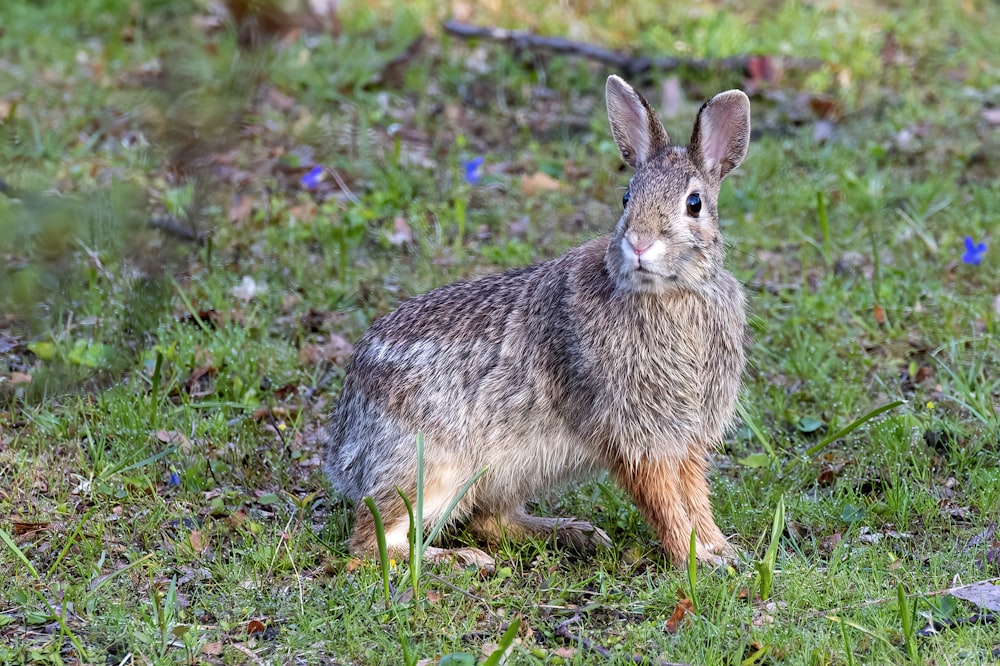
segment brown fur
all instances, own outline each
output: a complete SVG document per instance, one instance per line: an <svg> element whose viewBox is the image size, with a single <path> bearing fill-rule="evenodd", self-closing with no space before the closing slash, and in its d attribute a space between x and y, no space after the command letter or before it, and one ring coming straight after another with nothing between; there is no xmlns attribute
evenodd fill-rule
<svg viewBox="0 0 1000 666"><path fill-rule="evenodd" d="M745 359L745 301L741 285L724 270L716 204L722 179L745 155L749 133L749 107L745 95L736 91L720 94L701 107L690 148L673 145L646 101L619 77L610 77L607 90L612 133L626 161L637 168L630 184L630 200L614 231L543 264L448 285L412 299L372 325L357 346L330 424L325 466L335 488L356 502L359 516L350 547L356 552L373 551L375 530L361 499L371 494L383 515L390 548L401 548L409 518L394 488L416 489L416 434L425 437L424 525L434 524L465 481L485 467L488 471L459 503L450 520L463 521L490 544L501 538L549 537L576 547L607 543L607 535L583 521L534 517L524 512L525 501L576 478L609 468L637 504L674 560L686 558L692 527L698 531L698 559L714 559L732 552L712 518L707 480L708 456L733 421ZM687 201L697 192L701 211L693 215Z"/></svg>

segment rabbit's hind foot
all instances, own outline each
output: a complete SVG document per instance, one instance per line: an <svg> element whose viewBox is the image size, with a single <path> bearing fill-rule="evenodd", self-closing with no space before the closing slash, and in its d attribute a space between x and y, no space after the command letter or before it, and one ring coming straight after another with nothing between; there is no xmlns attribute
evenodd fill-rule
<svg viewBox="0 0 1000 666"><path fill-rule="evenodd" d="M494 544L506 538L517 541L533 538L553 541L558 545L580 553L592 552L598 548L611 547L611 542L607 534L599 528L586 521L564 518L553 518L537 516L526 513L523 509L497 515L478 515L468 525L469 529L480 538Z"/></svg>
<svg viewBox="0 0 1000 666"><path fill-rule="evenodd" d="M495 570L495 562L493 558L482 550L472 547L467 547L448 549L429 546L425 548L423 559L427 562L451 564L463 567L474 566L482 570L491 572Z"/></svg>
<svg viewBox="0 0 1000 666"><path fill-rule="evenodd" d="M492 571L495 567L495 561L488 554L476 548L468 547L448 549L425 545L422 559L426 562L435 563L448 563L460 566L475 566L481 569ZM399 561L408 561L410 554L409 528L409 517L408 513L403 516L385 521L383 533L389 557ZM350 542L350 551L360 556L372 558L378 556L378 539L374 522L370 513L365 510L359 513ZM398 515L402 513L403 507L386 501L382 515Z"/></svg>

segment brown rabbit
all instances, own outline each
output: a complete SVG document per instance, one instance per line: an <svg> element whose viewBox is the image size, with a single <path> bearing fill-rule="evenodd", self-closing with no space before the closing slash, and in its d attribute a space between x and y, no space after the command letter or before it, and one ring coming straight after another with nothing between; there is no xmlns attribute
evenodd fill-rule
<svg viewBox="0 0 1000 666"><path fill-rule="evenodd" d="M709 455L733 421L745 363L745 297L740 283L723 268L724 248L718 222L717 202L722 179L743 160L749 144L749 100L736 89L715 96L700 108L689 147L673 146L649 103L621 78L610 76L605 87L611 129L624 161L635 169L615 231L544 263L445 286L407 301L371 326L358 344L331 420L325 465L334 487L355 502L357 518L350 546L355 553L373 552L376 542L373 519L361 500L371 495L382 514L389 549L406 552L409 516L396 487L412 498L416 490L416 437L424 436L424 522L434 525L469 477L487 468L451 515L489 543L507 537L551 537L575 547L610 543L605 532L581 521L526 514L524 502L576 478L607 469L629 493L676 564L687 559L691 532L696 529L696 559L717 562L734 552L713 519L707 478ZM490 559L477 549L462 549L480 562Z"/></svg>

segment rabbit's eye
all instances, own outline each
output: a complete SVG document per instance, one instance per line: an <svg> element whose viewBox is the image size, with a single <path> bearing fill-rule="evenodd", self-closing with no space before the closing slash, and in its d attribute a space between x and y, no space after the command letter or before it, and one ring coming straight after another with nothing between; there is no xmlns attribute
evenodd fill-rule
<svg viewBox="0 0 1000 666"><path fill-rule="evenodd" d="M686 202L688 216L697 217L701 211L702 205L700 194L696 192L689 195Z"/></svg>
<svg viewBox="0 0 1000 666"><path fill-rule="evenodd" d="M627 208L628 203L630 199L630 188L628 188L625 192L622 200L623 208Z"/></svg>

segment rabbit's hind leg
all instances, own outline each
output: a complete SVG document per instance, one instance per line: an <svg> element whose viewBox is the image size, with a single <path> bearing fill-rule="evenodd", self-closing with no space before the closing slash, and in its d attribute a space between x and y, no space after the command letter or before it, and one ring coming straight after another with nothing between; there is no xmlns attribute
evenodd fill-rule
<svg viewBox="0 0 1000 666"><path fill-rule="evenodd" d="M395 497L390 496L376 501L383 524L383 530L388 556L401 561L408 561L410 553L410 515L398 492ZM349 546L351 552L360 556L372 557L378 554L378 541L374 519L367 506L362 505L357 508L355 524ZM475 548L446 549L424 545L423 560L431 562L451 562L461 565L474 565L484 569L494 568L494 560L487 553ZM433 496L424 498L425 520L425 533L437 522L451 498L440 499Z"/></svg>
<svg viewBox="0 0 1000 666"><path fill-rule="evenodd" d="M591 551L599 547L609 547L612 543L604 531L585 521L566 518L550 518L528 514L522 506L509 511L490 515L478 514L470 521L468 528L478 537L492 544L500 542L504 537L517 541L533 538L553 541L558 545L583 553Z"/></svg>

